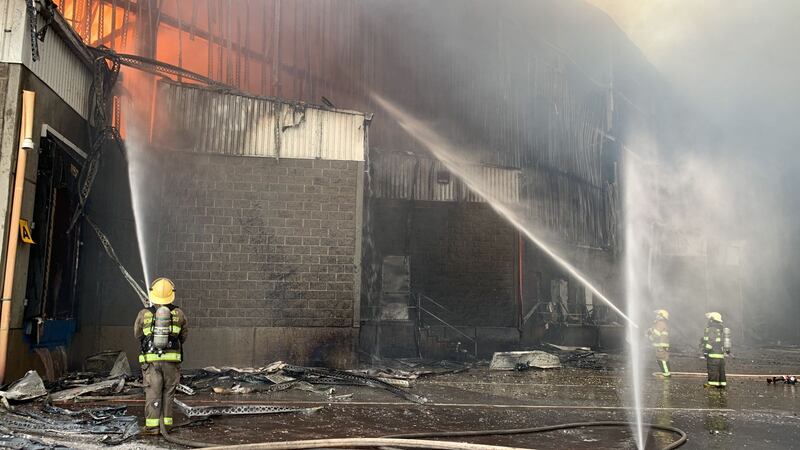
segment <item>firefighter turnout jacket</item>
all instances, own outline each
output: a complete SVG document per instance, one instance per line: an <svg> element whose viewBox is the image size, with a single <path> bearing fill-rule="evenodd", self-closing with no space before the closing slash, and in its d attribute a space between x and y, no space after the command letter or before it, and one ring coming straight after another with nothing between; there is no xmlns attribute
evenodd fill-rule
<svg viewBox="0 0 800 450"><path fill-rule="evenodd" d="M655 320L653 326L648 331L648 336L652 346L658 349L669 350L670 345L669 342L669 329L666 320L660 318Z"/></svg>
<svg viewBox="0 0 800 450"><path fill-rule="evenodd" d="M140 342L140 349L139 362L144 364L160 361L178 363L182 362L182 346L186 339L188 333L187 320L182 310L177 306L170 304L165 306L170 310L171 325L167 347L162 350L156 349L153 339L155 316L158 305L145 309L141 309L137 317L134 326L134 335Z"/></svg>
<svg viewBox="0 0 800 450"><path fill-rule="evenodd" d="M705 329L704 335L701 342L703 353L707 358L714 359L724 359L725 353L723 338L724 338L724 328L722 323L710 320Z"/></svg>

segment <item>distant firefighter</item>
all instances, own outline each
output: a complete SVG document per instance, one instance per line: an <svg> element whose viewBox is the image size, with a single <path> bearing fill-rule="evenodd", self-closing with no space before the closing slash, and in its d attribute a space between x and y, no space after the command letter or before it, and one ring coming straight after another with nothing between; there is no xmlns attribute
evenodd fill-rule
<svg viewBox="0 0 800 450"><path fill-rule="evenodd" d="M654 311L656 316L654 321L652 327L647 330L647 336L655 350L656 357L661 373L664 377L670 377L669 364L669 351L670 347L669 340L669 328L668 323L669 315L668 311L662 309Z"/></svg>
<svg viewBox="0 0 800 450"><path fill-rule="evenodd" d="M723 327L722 317L720 313L716 312L710 312L705 315L708 320L701 343L701 348L706 359L708 380L706 386L721 388L725 388L727 384L725 370L725 355L731 353L730 334L729 329Z"/></svg>
<svg viewBox="0 0 800 450"><path fill-rule="evenodd" d="M168 428L173 425L172 409L175 392L180 380L180 366L183 356L183 345L188 331L186 317L180 308L173 304L175 297L175 290L173 282L166 278L159 278L152 283L149 293L150 307L140 311L134 324L134 335L140 341L141 353L139 358L142 368L146 399L145 408L145 434L157 434L161 423Z"/></svg>

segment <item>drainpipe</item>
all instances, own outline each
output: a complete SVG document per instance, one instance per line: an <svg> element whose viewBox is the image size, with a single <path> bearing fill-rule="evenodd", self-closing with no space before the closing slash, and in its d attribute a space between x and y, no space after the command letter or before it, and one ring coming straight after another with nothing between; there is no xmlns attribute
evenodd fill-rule
<svg viewBox="0 0 800 450"><path fill-rule="evenodd" d="M19 227L27 159L27 153L35 147L32 139L35 92L29 91L23 91L21 128L20 137L20 146L18 152L13 195L11 216L7 225L8 233L8 244L7 248L2 296L2 308L0 314L0 384L5 382L6 367L11 316L11 304L19 234Z"/></svg>

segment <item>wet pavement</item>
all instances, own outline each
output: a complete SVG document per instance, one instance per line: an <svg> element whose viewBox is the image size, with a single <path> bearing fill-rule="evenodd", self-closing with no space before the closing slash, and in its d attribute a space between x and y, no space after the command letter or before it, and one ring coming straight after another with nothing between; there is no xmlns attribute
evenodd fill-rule
<svg viewBox="0 0 800 450"><path fill-rule="evenodd" d="M483 366L466 372L417 379L411 390L430 399L425 405L409 403L384 391L362 387L336 386L336 394L354 394L351 399L332 402L317 393L294 390L266 394L181 396L181 400L192 405L223 403L242 403L311 406L325 406L322 410L309 414L222 417L189 429L176 430L176 435L189 439L218 444L232 444L331 437L372 437L411 432L532 427L572 422L628 420L632 418L629 399L632 393L624 370L613 368L622 366L622 358L612 358L611 370L559 369L544 371L492 372ZM703 387L704 361L693 355L672 355L672 370L679 372L670 379L648 374L643 391L644 421L677 427L689 434L689 442L682 448L730 449L734 448L779 449L800 447L800 418L797 414L799 385L767 385L766 375L797 374L800 370L800 350L749 351L728 360L728 373L749 376L730 376L728 390ZM635 448L632 430L625 428L586 428L535 434L469 438L469 442L542 449L606 449ZM662 448L678 437L665 432L650 432L648 436L648 448ZM169 447L160 437L139 440L131 445ZM141 400L125 400L133 414L142 415Z"/></svg>

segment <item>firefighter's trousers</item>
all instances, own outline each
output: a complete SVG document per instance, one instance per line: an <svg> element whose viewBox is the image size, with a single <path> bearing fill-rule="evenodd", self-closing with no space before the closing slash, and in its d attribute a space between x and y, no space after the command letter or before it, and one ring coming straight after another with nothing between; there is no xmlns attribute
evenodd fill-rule
<svg viewBox="0 0 800 450"><path fill-rule="evenodd" d="M173 424L173 402L176 389L180 381L180 363L161 361L142 364L146 400L145 409L145 427L150 428L159 428L159 420L163 417L164 425L168 427Z"/></svg>
<svg viewBox="0 0 800 450"><path fill-rule="evenodd" d="M665 378L671 376L669 369L669 348L656 348L656 357L661 373Z"/></svg>
<svg viewBox="0 0 800 450"><path fill-rule="evenodd" d="M725 362L725 358L715 358L707 357L707 363L708 385L722 388L726 386Z"/></svg>

